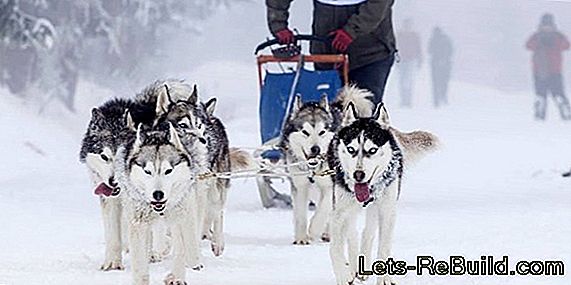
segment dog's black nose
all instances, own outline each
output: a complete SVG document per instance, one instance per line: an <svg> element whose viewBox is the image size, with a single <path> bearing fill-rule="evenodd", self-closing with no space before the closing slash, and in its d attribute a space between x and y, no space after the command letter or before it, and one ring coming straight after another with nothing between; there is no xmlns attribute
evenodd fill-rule
<svg viewBox="0 0 571 285"><path fill-rule="evenodd" d="M109 186L113 187L117 187L118 185L114 178L114 176L111 176L108 181L109 185Z"/></svg>
<svg viewBox="0 0 571 285"><path fill-rule="evenodd" d="M356 171L355 171L353 176L354 178L357 182L361 182L365 179L365 175L364 171L358 170Z"/></svg>
<svg viewBox="0 0 571 285"><path fill-rule="evenodd" d="M164 197L164 192L160 191L161 190L157 190L155 191L154 191L152 195L153 195L153 198L157 201L161 201Z"/></svg>
<svg viewBox="0 0 571 285"><path fill-rule="evenodd" d="M320 150L321 151L319 146L315 145L313 146L312 146L310 150L312 151L310 152L314 155L316 155L320 154Z"/></svg>

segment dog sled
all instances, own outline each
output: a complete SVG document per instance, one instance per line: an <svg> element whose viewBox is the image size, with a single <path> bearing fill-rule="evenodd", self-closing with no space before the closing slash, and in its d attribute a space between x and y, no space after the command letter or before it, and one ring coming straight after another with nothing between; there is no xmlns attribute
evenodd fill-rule
<svg viewBox="0 0 571 285"><path fill-rule="evenodd" d="M339 89L348 82L349 65L348 56L341 54L324 54L310 55L302 53L302 43L308 43L314 41L330 45L330 39L307 35L296 35L293 45L280 45L277 39L269 40L259 45L254 52L257 57L258 75L260 90L259 112L261 148L253 155L263 163L274 167L284 164L284 154L279 145L279 139L285 122L288 117L296 95L300 95L302 102L319 101L322 96L326 94L330 102L336 98ZM277 175L273 178L271 171L266 171L266 173L257 177L257 185L264 208L279 207L291 208L291 197L277 191L272 185L272 179L284 177ZM337 68L329 70L318 70L310 67L314 64L332 64ZM277 71L268 69L270 65L274 67L278 67Z"/></svg>

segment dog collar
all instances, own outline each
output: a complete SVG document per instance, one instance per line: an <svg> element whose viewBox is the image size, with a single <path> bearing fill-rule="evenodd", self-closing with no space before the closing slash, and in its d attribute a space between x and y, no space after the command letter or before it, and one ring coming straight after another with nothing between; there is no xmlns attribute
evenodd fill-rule
<svg viewBox="0 0 571 285"><path fill-rule="evenodd" d="M371 203L380 198L380 196L384 191L387 188L396 180L402 178L403 168L403 159L402 152L396 148L392 153L392 157L387 166L383 171L381 175L378 180L373 183L370 188L371 198L362 204L363 207L367 207ZM399 187L397 196L400 196L400 185Z"/></svg>

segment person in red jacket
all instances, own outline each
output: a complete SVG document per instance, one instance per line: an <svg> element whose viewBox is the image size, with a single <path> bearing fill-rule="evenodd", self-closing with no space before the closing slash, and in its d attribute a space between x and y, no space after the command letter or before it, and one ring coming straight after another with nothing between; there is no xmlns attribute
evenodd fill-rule
<svg viewBox="0 0 571 285"><path fill-rule="evenodd" d="M552 14L546 14L542 16L538 31L531 36L526 45L528 50L533 51L533 60L532 58L535 87L535 91L537 96L535 104L535 117L539 120L544 120L546 115L547 97L550 94L554 99L558 107L563 120L571 120L571 109L567 98L564 91L562 68L563 51L567 50L571 47L568 39L557 29Z"/></svg>

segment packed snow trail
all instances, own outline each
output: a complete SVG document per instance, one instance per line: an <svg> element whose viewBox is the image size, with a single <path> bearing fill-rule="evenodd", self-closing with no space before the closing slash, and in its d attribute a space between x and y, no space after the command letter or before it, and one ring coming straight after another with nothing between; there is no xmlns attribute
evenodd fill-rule
<svg viewBox="0 0 571 285"><path fill-rule="evenodd" d="M393 252L397 259L415 262L417 255L431 255L438 259L446 259L451 255L462 255L469 259L479 259L481 255L509 256L511 260L561 260L571 265L571 181L560 177L560 173L571 166L570 126L553 117L544 123L533 122L531 111L532 97L527 94L505 93L467 84L453 83L451 87L451 105L440 110L431 110L429 94L418 92L416 106L409 110L399 109L390 87L387 102L393 124L401 130L423 129L432 131L441 138L443 148L407 170L398 210ZM0 152L3 162L0 166L0 208L4 211L0 218L0 284L131 284L130 257L125 257L126 271L101 273L98 269L103 259L103 235L98 200L93 194L84 166L79 163L77 155L83 130L89 118L89 109L109 97L111 93L83 82L81 98L87 98L77 115L56 113L38 116L35 106L26 105L6 93L0 96L0 129L4 138ZM320 243L310 246L292 246L292 211L261 208L254 179L233 181L226 213L227 247L222 257L214 259L206 242L202 246L205 268L201 273L188 270L188 284L334 284L327 244ZM257 129L255 71L239 64L215 77L199 77L207 71L230 64L204 66L193 78L200 84L204 99L218 94L220 105L218 111L225 120L232 146L256 146L259 142ZM418 276L410 274L395 279L402 284L569 284L569 277L522 277ZM170 268L170 259L151 266L152 284L160 284ZM242 69L251 80L232 79L231 73ZM240 84L243 96L236 96L234 84Z"/></svg>

